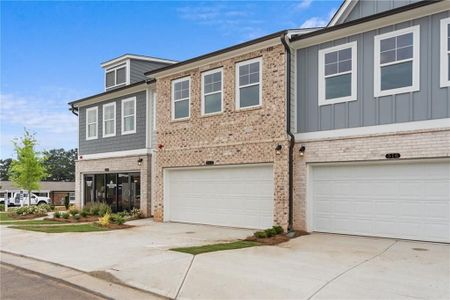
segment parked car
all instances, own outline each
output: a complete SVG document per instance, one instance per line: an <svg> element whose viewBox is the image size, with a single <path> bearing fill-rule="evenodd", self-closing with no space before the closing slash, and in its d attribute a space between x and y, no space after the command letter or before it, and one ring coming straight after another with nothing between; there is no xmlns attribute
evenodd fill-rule
<svg viewBox="0 0 450 300"><path fill-rule="evenodd" d="M8 206L21 206L22 202L22 200L24 205L28 205L28 194L26 193L15 192L12 195L8 200L7 198ZM37 196L36 194L32 193L31 194L31 205L51 204L51 199L47 197ZM0 203L5 203L5 199L4 198L0 198Z"/></svg>

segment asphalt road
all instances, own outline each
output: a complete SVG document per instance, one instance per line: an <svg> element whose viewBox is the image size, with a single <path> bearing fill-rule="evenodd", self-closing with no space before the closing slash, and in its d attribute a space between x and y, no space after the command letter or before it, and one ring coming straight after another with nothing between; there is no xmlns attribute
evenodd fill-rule
<svg viewBox="0 0 450 300"><path fill-rule="evenodd" d="M0 264L0 299L3 300L9 299L20 300L41 300L48 300L59 299L70 300L74 299L93 300L106 299L85 291L77 289L74 287L52 279L8 265Z"/></svg>

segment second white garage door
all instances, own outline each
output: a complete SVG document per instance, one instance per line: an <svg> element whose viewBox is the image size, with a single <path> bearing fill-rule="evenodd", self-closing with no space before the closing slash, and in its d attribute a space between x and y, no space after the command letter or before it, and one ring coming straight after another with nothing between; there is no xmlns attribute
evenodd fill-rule
<svg viewBox="0 0 450 300"><path fill-rule="evenodd" d="M367 235L444 242L450 242L450 162L446 160L424 160L420 161L379 163L373 164L353 164L343 163L334 165L318 166L312 166L309 205L311 218L310 223L312 231Z"/></svg>
<svg viewBox="0 0 450 300"><path fill-rule="evenodd" d="M165 170L164 217L165 221L172 221L257 229L271 227L273 223L274 191L273 166L266 165L252 165L225 167L205 167L190 169Z"/></svg>

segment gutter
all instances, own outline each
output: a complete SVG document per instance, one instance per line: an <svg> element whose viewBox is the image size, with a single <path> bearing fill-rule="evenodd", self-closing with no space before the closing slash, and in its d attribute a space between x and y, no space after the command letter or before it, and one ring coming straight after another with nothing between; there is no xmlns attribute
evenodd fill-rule
<svg viewBox="0 0 450 300"><path fill-rule="evenodd" d="M288 164L288 204L288 232L293 232L293 150L295 143L295 137L291 131L291 66L291 50L286 40L287 38L287 34L286 32L281 35L280 39L285 48L287 56L286 61L286 73L287 71L286 80L286 132L289 137Z"/></svg>
<svg viewBox="0 0 450 300"><path fill-rule="evenodd" d="M76 116L78 116L78 108L74 107L74 106L72 103L71 106L69 109L72 113L73 114Z"/></svg>

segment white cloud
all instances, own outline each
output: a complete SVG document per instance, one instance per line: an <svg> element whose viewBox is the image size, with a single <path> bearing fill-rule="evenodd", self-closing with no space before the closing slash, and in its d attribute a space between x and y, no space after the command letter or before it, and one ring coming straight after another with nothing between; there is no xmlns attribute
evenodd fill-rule
<svg viewBox="0 0 450 300"><path fill-rule="evenodd" d="M312 0L301 0L299 4L297 4L296 8L301 10L309 8L312 2Z"/></svg>
<svg viewBox="0 0 450 300"><path fill-rule="evenodd" d="M312 17L303 22L300 28L307 28L324 27L326 26L334 15L336 11L335 9L334 9L330 11L326 17Z"/></svg>

